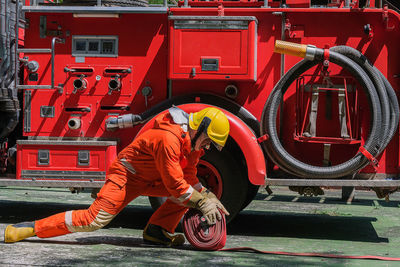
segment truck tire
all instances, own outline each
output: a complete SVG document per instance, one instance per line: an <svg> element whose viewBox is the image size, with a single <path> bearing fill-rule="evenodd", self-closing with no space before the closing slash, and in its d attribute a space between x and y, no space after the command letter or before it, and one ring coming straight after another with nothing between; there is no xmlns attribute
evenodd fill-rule
<svg viewBox="0 0 400 267"><path fill-rule="evenodd" d="M260 186L258 185L253 185L249 180L248 183L248 188L246 196L246 199L241 209L242 210L244 209L250 204L257 194Z"/></svg>
<svg viewBox="0 0 400 267"><path fill-rule="evenodd" d="M243 206L246 205L248 188L248 182L246 176L243 175L243 171L239 168L240 164L235 159L227 149L225 149L220 152L215 149L211 149L201 158L198 167L198 176L201 183L212 191L219 198L230 214L226 219L228 223L241 211ZM164 202L166 198L158 197L149 197L150 203L153 209L155 210Z"/></svg>

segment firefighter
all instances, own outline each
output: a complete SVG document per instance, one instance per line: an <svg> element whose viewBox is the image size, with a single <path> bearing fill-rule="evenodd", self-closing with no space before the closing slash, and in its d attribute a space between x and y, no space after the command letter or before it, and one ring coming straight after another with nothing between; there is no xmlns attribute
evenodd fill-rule
<svg viewBox="0 0 400 267"><path fill-rule="evenodd" d="M198 112L189 114L176 107L172 107L167 112L156 117L153 127L139 135L133 142L120 152L109 168L106 181L93 203L88 209L67 211L33 222L25 222L7 226L5 232L5 243L16 242L35 235L41 238L45 238L63 235L75 232L87 232L96 230L105 226L130 202L140 195L169 198L157 209L151 217L143 232L143 238L145 242L170 246L182 245L185 241L183 234L174 234L175 228L189 207L200 210L210 225L221 219L221 212L229 216L229 213L213 193L203 187L196 176L197 172L196 166L205 149L209 149L212 143L219 150L223 149L229 134L229 122L225 114L219 109L212 107L205 108Z"/></svg>

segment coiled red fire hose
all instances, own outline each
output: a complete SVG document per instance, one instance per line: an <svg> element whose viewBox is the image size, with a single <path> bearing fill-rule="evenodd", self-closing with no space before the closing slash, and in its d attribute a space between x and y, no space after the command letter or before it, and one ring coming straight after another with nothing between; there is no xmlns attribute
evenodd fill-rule
<svg viewBox="0 0 400 267"><path fill-rule="evenodd" d="M226 224L225 215L221 212L223 218L214 225L208 225L205 218L203 217L201 212L195 209L190 209L185 215L183 219L183 229L187 240L196 248L202 250L217 250L221 249L225 246L226 240Z"/></svg>
<svg viewBox="0 0 400 267"><path fill-rule="evenodd" d="M227 236L226 227L226 220L224 215L222 215L222 220L213 225L209 226L199 210L194 209L190 209L185 215L183 219L183 228L186 238L192 246L200 250L221 251L244 252L252 252L264 254L295 256L317 257L332 258L355 259L386 260L384 261L400 261L400 258L367 255L359 256L317 253L302 253L278 251L263 251L249 247L242 247L222 249L225 245Z"/></svg>

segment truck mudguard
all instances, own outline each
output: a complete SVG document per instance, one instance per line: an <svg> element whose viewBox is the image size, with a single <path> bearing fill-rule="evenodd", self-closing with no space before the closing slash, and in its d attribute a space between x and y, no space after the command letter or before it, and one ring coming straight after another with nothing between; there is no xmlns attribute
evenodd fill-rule
<svg viewBox="0 0 400 267"><path fill-rule="evenodd" d="M264 155L255 135L251 129L241 120L239 118L228 111L223 109L224 113L225 113L229 120L231 129L230 131L230 135L235 141L239 146L243 153L246 161L248 173L249 180L252 184L257 185L262 185L265 183L266 171L266 167ZM209 105L200 103L189 103L177 106L182 109L188 113L196 112L204 108L212 106L213 105ZM138 136L144 131L148 129L152 126L154 121L154 117L147 122L140 130L137 135ZM165 109L162 113L168 112Z"/></svg>

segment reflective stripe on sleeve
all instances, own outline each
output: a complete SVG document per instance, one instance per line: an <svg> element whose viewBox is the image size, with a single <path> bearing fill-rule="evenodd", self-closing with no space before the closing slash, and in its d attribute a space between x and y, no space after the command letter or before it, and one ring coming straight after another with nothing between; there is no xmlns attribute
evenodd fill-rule
<svg viewBox="0 0 400 267"><path fill-rule="evenodd" d="M122 158L120 160L121 163L130 173L135 174L136 174L136 170L133 167L127 160L128 159Z"/></svg>
<svg viewBox="0 0 400 267"><path fill-rule="evenodd" d="M194 189L191 185L186 192L178 198L171 196L168 198L173 202L178 204L182 204L190 199L194 190Z"/></svg>
<svg viewBox="0 0 400 267"><path fill-rule="evenodd" d="M199 192L201 192L203 189L204 188L200 182L198 183L194 185L193 184L193 188Z"/></svg>
<svg viewBox="0 0 400 267"><path fill-rule="evenodd" d="M188 190L183 195L178 198L180 202L184 202L190 199L192 194L194 190L195 189L191 186L189 186Z"/></svg>

